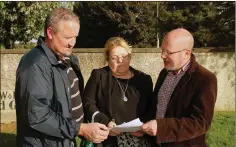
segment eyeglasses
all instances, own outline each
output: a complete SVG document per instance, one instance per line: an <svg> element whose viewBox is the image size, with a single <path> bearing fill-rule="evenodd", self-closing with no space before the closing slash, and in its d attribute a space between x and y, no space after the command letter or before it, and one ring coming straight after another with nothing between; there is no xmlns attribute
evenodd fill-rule
<svg viewBox="0 0 236 147"><path fill-rule="evenodd" d="M130 55L129 54L124 56L119 56L115 55L108 57L113 61L119 61L120 57L122 60L122 61L126 61L130 59Z"/></svg>
<svg viewBox="0 0 236 147"><path fill-rule="evenodd" d="M161 49L162 54L167 55L165 56L169 56L173 54L181 52L185 50L187 49L184 49L179 51L173 52L166 50Z"/></svg>

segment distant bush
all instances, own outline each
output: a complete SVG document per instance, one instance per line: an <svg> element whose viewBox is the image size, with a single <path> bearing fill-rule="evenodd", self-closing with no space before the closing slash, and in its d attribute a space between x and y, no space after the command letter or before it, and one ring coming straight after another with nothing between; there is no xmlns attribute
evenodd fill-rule
<svg viewBox="0 0 236 147"><path fill-rule="evenodd" d="M14 49L31 49L36 46L37 43L29 43L25 44L16 44Z"/></svg>

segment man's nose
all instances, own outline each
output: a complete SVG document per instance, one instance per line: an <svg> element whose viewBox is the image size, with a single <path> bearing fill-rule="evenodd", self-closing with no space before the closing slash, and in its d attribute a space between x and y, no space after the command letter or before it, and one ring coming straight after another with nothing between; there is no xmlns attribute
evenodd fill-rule
<svg viewBox="0 0 236 147"><path fill-rule="evenodd" d="M71 38L73 39L70 39L69 43L68 43L70 47L74 47L74 46L76 42L76 38Z"/></svg>
<svg viewBox="0 0 236 147"><path fill-rule="evenodd" d="M164 59L166 58L166 56L165 52L161 52L161 58Z"/></svg>

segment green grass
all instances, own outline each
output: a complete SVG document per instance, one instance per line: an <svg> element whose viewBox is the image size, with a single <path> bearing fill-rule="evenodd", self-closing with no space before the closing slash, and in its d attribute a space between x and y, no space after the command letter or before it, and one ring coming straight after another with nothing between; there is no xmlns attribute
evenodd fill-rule
<svg viewBox="0 0 236 147"><path fill-rule="evenodd" d="M206 138L208 147L234 147L235 145L235 112L215 112L212 124L209 131L208 132ZM15 136L16 132L11 130L11 131L6 130L2 130L0 138L1 138L0 147L16 147L15 138ZM76 140L78 144L80 141L80 140L77 136Z"/></svg>
<svg viewBox="0 0 236 147"><path fill-rule="evenodd" d="M0 147L16 147L16 139L15 141L16 134L14 133L1 133L0 140Z"/></svg>
<svg viewBox="0 0 236 147"><path fill-rule="evenodd" d="M206 137L207 145L209 147L235 147L235 112L215 112L212 124L209 131L208 132Z"/></svg>

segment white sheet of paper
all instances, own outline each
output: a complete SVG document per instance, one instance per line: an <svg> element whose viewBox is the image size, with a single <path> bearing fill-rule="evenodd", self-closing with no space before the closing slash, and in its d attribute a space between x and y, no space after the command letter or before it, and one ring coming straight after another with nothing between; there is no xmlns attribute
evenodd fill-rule
<svg viewBox="0 0 236 147"><path fill-rule="evenodd" d="M129 122L121 124L121 125L116 126L111 129L112 130L116 130L122 132L136 132L140 130L141 129L141 125L143 124L138 117L137 119L135 119Z"/></svg>

